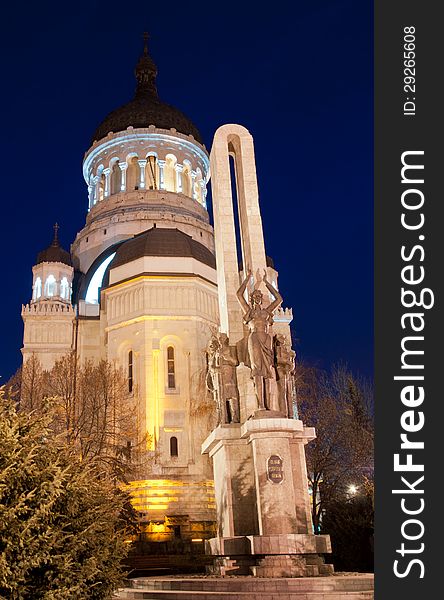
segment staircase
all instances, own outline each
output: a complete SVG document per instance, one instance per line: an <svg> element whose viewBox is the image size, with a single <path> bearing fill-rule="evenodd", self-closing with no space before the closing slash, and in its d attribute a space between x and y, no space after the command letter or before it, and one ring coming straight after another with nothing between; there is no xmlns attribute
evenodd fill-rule
<svg viewBox="0 0 444 600"><path fill-rule="evenodd" d="M233 577L163 577L139 578L131 580L131 587L120 590L115 597L122 600L211 600L258 600L258 596L262 600L374 600L374 580L372 574L350 574L325 577L307 578L285 578L273 579L237 576Z"/></svg>

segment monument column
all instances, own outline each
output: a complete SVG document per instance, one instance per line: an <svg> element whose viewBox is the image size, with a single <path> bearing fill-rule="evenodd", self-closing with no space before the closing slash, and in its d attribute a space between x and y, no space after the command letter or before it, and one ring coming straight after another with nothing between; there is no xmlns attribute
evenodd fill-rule
<svg viewBox="0 0 444 600"><path fill-rule="evenodd" d="M221 351L216 343L207 349L208 374L213 375L211 386L219 411L219 424L202 444L202 451L213 459L218 528L218 537L208 540L207 551L215 557L214 570L219 573L250 574L260 577L292 577L325 575L332 572L332 566L324 564L321 554L331 552L329 536L314 536L312 527L304 445L315 438L314 428L305 428L301 420L288 418L291 387L286 380L294 364L294 352L286 346L286 335L273 336L274 314L282 304L281 294L268 278L258 194L252 137L246 129L238 125L224 125L217 130L210 156L212 177L215 240L221 332L228 335L230 347L237 353L236 375L231 382L237 387L240 404L240 423L230 422L225 409L224 383L218 376L221 362ZM229 157L234 156L244 282L240 283ZM280 395L278 404L276 400L276 390Z"/></svg>

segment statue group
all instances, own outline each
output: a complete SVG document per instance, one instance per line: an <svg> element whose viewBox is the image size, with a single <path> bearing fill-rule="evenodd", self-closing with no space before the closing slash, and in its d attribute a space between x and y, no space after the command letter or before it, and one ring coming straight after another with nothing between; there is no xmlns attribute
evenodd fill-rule
<svg viewBox="0 0 444 600"><path fill-rule="evenodd" d="M230 346L227 334L214 332L207 347L207 387L213 394L218 414L218 424L224 423L239 422L240 418L239 392L237 382L236 368L241 362L250 368L255 390L258 410L276 410L288 418L294 418L294 383L295 353L291 348L286 336L279 334L272 336L273 312L281 305L283 300L280 294L268 280L266 270L261 280L274 298L268 306L263 307L263 292L257 288L249 295L249 304L245 298L245 292L249 283L252 279L252 274L249 270L237 293L243 313L243 323L248 329L245 337L234 346ZM277 407L272 407L274 382L277 389Z"/></svg>
<svg viewBox="0 0 444 600"><path fill-rule="evenodd" d="M239 363L237 357L235 348L229 345L228 335L222 333L213 333L207 348L207 372L206 383L207 387L213 394L214 399L216 403L218 416L217 425L223 423L240 422L240 412L239 395L237 381L236 368Z"/></svg>

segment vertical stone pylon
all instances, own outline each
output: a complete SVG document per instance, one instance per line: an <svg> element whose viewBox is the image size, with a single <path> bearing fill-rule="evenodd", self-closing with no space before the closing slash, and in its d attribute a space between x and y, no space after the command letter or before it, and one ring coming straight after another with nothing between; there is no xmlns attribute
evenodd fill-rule
<svg viewBox="0 0 444 600"><path fill-rule="evenodd" d="M240 125L228 124L222 126L216 131L210 155L210 160L216 255L217 266L221 331L229 335L231 343L235 343L243 337L242 314L236 294L239 287L239 270L236 246L236 234L232 192L232 183L230 169L230 155L234 160L242 259L245 273L249 268L256 275L258 269L262 273L266 266L266 260L262 224L259 205L253 139L248 130Z"/></svg>
<svg viewBox="0 0 444 600"><path fill-rule="evenodd" d="M259 577L292 577L325 575L332 573L332 565L325 565L322 554L331 552L329 536L313 534L304 445L315 438L315 429L308 428L298 419L287 418L287 410L272 410L273 403L258 410L258 401L252 383L253 363L251 350L261 352L261 346L272 332L268 323L282 299L276 288L262 280L266 262L262 224L259 205L253 142L251 134L242 126L230 124L219 128L216 132L210 156L220 319L220 330L228 335L232 345L236 345L240 364L236 369L241 409L239 423L220 423L202 444L202 452L213 459L218 528L218 536L207 541L206 550L215 557L213 565L216 573L249 574ZM236 223L233 202L230 156L233 157L237 199L239 233L244 275L251 270L255 280L272 299L273 306L270 312L253 303L245 302L243 310L237 296L238 291L251 292L245 278L241 288L236 241ZM264 351L264 357L256 362L268 366L264 376L271 384L277 382L273 375L270 353ZM249 316L249 333L244 332L244 313ZM248 355L244 350L246 340L248 344Z"/></svg>

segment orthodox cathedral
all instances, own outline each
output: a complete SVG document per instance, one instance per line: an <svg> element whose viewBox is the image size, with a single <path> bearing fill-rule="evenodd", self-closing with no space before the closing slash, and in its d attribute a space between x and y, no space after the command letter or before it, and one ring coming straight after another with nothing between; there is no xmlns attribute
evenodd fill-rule
<svg viewBox="0 0 444 600"><path fill-rule="evenodd" d="M217 382L208 375L210 341L218 330L230 336L232 363L237 366L236 345L246 333L236 289L246 280L241 294L251 292L242 264L255 275L259 270L266 275L250 286L261 287L270 304L277 285L277 274L270 259L265 256L259 210L252 204L238 210L243 231L242 258L238 257L224 197L231 196L233 186L221 170L221 134L212 146L215 154L211 167L213 205L218 194L218 212L213 221L221 233L216 243L207 208L207 187L210 180L210 155L197 128L180 110L161 101L156 88L157 69L146 46L135 68L136 86L134 99L107 115L94 132L83 162L83 174L88 190L88 209L85 226L77 235L69 252L61 248L56 225L52 245L39 253L33 269L32 298L21 310L24 323L23 361L35 354L45 369L50 369L58 358L75 351L78 361L106 359L120 366L126 374L129 394L137 407L136 421L140 439L146 438L154 459L148 471L130 484L136 508L148 539L167 539L172 536L197 541L213 536L216 513L213 470L208 455L201 452L202 443L209 434L199 416L200 395L217 395ZM223 125L226 147L225 168L234 155L238 195L257 196L254 156L248 157L239 134L240 126ZM233 391L223 408L222 420L244 422L257 399L247 367L241 366L236 384L250 400L239 407ZM291 309L274 309L274 331L284 345L290 338ZM275 380L269 396L290 396ZM128 445L135 445L141 440L129 439Z"/></svg>

